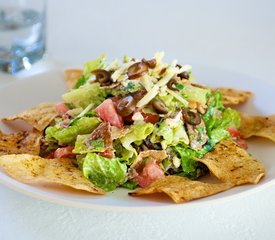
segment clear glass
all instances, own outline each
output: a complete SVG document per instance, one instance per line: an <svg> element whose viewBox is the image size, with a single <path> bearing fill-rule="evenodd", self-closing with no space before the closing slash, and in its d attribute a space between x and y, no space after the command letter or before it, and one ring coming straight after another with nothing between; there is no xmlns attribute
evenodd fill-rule
<svg viewBox="0 0 275 240"><path fill-rule="evenodd" d="M0 70L6 72L13 74L23 69L30 69L33 63L34 63L43 57L45 50L46 44L46 0L0 0Z"/></svg>

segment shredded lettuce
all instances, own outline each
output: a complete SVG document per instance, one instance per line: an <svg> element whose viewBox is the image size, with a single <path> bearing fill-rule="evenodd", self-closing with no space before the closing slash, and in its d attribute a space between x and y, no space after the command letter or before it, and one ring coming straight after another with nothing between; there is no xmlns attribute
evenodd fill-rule
<svg viewBox="0 0 275 240"><path fill-rule="evenodd" d="M121 141L118 139L113 142L113 147L115 150L115 154L120 160L124 161L128 164L130 164L132 161L133 152L123 147Z"/></svg>
<svg viewBox="0 0 275 240"><path fill-rule="evenodd" d="M93 107L95 107L105 100L107 93L105 90L100 88L100 84L98 83L93 83L91 84L87 84L82 86L67 93L62 96L65 103L73 104L75 107L79 107L86 108L89 104L93 104L92 108Z"/></svg>
<svg viewBox="0 0 275 240"><path fill-rule="evenodd" d="M166 123L165 122L161 122L158 127L155 127L154 131L151 138L151 142L154 143L160 142L161 143L162 149L165 149L169 146L178 144L180 142L187 144L189 143L189 140L183 124L181 123L177 125L177 126L173 128Z"/></svg>
<svg viewBox="0 0 275 240"><path fill-rule="evenodd" d="M182 103L183 102L177 100L175 97L170 94L168 94L164 96L159 96L159 98L163 101L165 105L170 111L174 112L178 109L180 109L186 107L186 105Z"/></svg>
<svg viewBox="0 0 275 240"><path fill-rule="evenodd" d="M130 180L126 182L121 185L121 187L128 188L126 189L134 190L136 187L137 189L138 183L139 182L132 180Z"/></svg>
<svg viewBox="0 0 275 240"><path fill-rule="evenodd" d="M90 61L84 64L84 73L80 77L73 88L73 89L77 89L81 86L86 84L89 79L89 78L91 75L91 71L95 70L96 69L101 69L105 67L106 61L106 56L103 54L98 58Z"/></svg>
<svg viewBox="0 0 275 240"><path fill-rule="evenodd" d="M173 148L179 158L180 158L181 162L182 172L178 173L177 175L183 176L188 178L195 179L203 175L204 175L207 170L207 168L203 166L200 162L193 160L193 158L199 158L203 157L206 152L204 151L197 151L183 144L179 144Z"/></svg>
<svg viewBox="0 0 275 240"><path fill-rule="evenodd" d="M87 79L88 78L91 76L91 72L94 70L99 69L103 69L105 67L106 63L106 56L107 55L103 54L98 58L85 63L84 66L84 75Z"/></svg>
<svg viewBox="0 0 275 240"><path fill-rule="evenodd" d="M180 90L180 95L181 93L182 97L190 101L197 102L199 102L202 106L206 105L207 99L207 95L210 94L211 90L210 89L206 89L195 87L191 85L186 85ZM178 86L177 88L179 88Z"/></svg>
<svg viewBox="0 0 275 240"><path fill-rule="evenodd" d="M127 167L125 163L121 163L118 158L105 158L94 153L88 153L83 160L83 173L85 177L98 187L102 188L106 191L112 191L118 186L122 184L126 181L126 177Z"/></svg>
<svg viewBox="0 0 275 240"><path fill-rule="evenodd" d="M131 152L132 152L131 157L134 155L137 155L137 153L133 146L131 144L135 142L141 141L145 139L146 139L146 137L152 133L154 129L154 125L150 123L138 123L134 125L131 125L131 131L123 137L120 140L122 144L123 147Z"/></svg>
<svg viewBox="0 0 275 240"><path fill-rule="evenodd" d="M90 134L86 134L84 135L78 135L76 140L74 150L73 148L73 153L80 154L84 154L90 152L104 152L105 150L104 144L104 140L102 139L93 140L89 140Z"/></svg>
<svg viewBox="0 0 275 240"><path fill-rule="evenodd" d="M206 126L208 135L209 137L209 143L212 147L223 139L226 138L230 137L228 130L229 127L234 127L232 128L238 129L240 125L240 117L237 111L230 108L225 108L222 104L222 97L221 92L217 91L210 96L212 99L205 115L202 116Z"/></svg>
<svg viewBox="0 0 275 240"><path fill-rule="evenodd" d="M45 131L46 136L46 140L59 142L57 143L61 145L71 144L75 141L78 135L86 134L90 133L97 127L99 123L99 119L95 117L90 117L92 118L86 117L82 117L74 122L73 125L70 126L66 128L62 128L58 125L48 127Z"/></svg>

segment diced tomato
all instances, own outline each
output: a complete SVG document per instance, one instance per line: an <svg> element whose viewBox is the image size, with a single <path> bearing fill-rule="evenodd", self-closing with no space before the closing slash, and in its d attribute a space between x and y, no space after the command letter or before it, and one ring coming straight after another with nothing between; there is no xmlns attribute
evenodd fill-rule
<svg viewBox="0 0 275 240"><path fill-rule="evenodd" d="M240 131L236 129L232 128L228 128L228 130L233 139L238 145L244 149L247 149L248 148L248 144L247 143L243 137Z"/></svg>
<svg viewBox="0 0 275 240"><path fill-rule="evenodd" d="M144 119L144 122L149 123L155 124L155 123L159 122L160 117L156 114L146 113L141 112L142 115Z"/></svg>
<svg viewBox="0 0 275 240"><path fill-rule="evenodd" d="M154 160L152 160L146 164L147 165L143 168L142 172L135 177L135 180L138 181L140 187L144 188L148 186L152 183L159 179L164 178L164 173L157 161L153 159Z"/></svg>
<svg viewBox="0 0 275 240"><path fill-rule="evenodd" d="M54 154L54 158L61 159L59 158L70 157L75 156L75 155L72 151L74 147L72 146L68 146L66 147L62 147L55 150Z"/></svg>
<svg viewBox="0 0 275 240"><path fill-rule="evenodd" d="M234 128L228 128L228 130L231 136L234 137L240 137L241 135L240 131Z"/></svg>
<svg viewBox="0 0 275 240"><path fill-rule="evenodd" d="M113 158L114 156L114 154L112 150L108 149L107 149L103 152L98 153L98 155L99 155L106 158Z"/></svg>
<svg viewBox="0 0 275 240"><path fill-rule="evenodd" d="M66 113L69 109L63 102L59 102L61 103L56 104L55 107L56 110L59 115L61 116Z"/></svg>
<svg viewBox="0 0 275 240"><path fill-rule="evenodd" d="M99 116L102 120L110 123L110 125L115 126L119 128L122 128L123 126L123 119L116 111L113 101L110 99L106 99L105 101L98 106L95 110L95 111Z"/></svg>

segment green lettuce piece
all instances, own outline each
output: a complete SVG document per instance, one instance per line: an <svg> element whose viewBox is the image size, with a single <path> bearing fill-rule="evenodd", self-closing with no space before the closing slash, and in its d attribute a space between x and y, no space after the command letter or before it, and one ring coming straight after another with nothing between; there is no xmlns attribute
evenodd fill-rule
<svg viewBox="0 0 275 240"><path fill-rule="evenodd" d="M74 150L73 148L73 153L80 154L84 154L90 152L104 152L105 150L104 144L104 140L102 139L93 140L89 140L90 134L85 134L87 135L78 135L76 140ZM89 144L89 148L86 143L88 140Z"/></svg>
<svg viewBox="0 0 275 240"><path fill-rule="evenodd" d="M238 129L240 125L240 117L237 111L230 108L225 108L222 104L222 97L221 93L218 91L211 96L213 98L211 102L205 115L203 115L203 120L204 120L209 138L208 147L212 148L216 144L222 140L222 139L230 137L228 130L229 126L233 128Z"/></svg>
<svg viewBox="0 0 275 240"><path fill-rule="evenodd" d="M167 108L171 111L174 112L178 109L184 108L186 107L182 102L178 101L175 97L170 94L168 94L164 96L158 96L164 103Z"/></svg>
<svg viewBox="0 0 275 240"><path fill-rule="evenodd" d="M86 134L90 133L98 126L99 122L100 122L98 118L94 117L88 118L90 117L82 117L74 122L73 125L70 126L66 128L62 128L58 125L48 127L45 131L46 136L46 140L51 141L55 141L59 143L57 144L64 145L70 144L74 143L78 135Z"/></svg>
<svg viewBox="0 0 275 240"><path fill-rule="evenodd" d="M132 158L133 154L132 151L128 150L122 146L122 144L120 140L118 139L114 141L113 142L113 147L115 150L115 154L120 160L124 161L128 164L130 164L131 163L133 159Z"/></svg>
<svg viewBox="0 0 275 240"><path fill-rule="evenodd" d="M106 56L107 55L103 54L98 58L85 63L84 66L84 74L85 78L89 78L91 76L91 72L94 70L99 69L103 69L105 67L106 63Z"/></svg>
<svg viewBox="0 0 275 240"><path fill-rule="evenodd" d="M207 100L207 96L211 93L211 90L210 89L206 89L200 88L190 85L184 85L184 88L180 90L180 93L183 97L184 98L190 101L198 102L202 105L206 105Z"/></svg>
<svg viewBox="0 0 275 240"><path fill-rule="evenodd" d="M83 161L83 173L85 177L98 187L102 188L106 191L112 191L118 186L122 184L126 181L126 177L127 167L125 163L121 163L118 158L105 158L94 153L88 153Z"/></svg>
<svg viewBox="0 0 275 240"><path fill-rule="evenodd" d="M160 142L162 146L162 149L166 149L167 147L168 146L172 144L174 135L173 133L173 129L169 127L166 123L163 122L159 124L159 127L155 128L151 138L151 142L154 143Z"/></svg>
<svg viewBox="0 0 275 240"><path fill-rule="evenodd" d="M137 188L138 184L138 182L136 181L130 180L126 182L121 185L123 187L128 189L133 190L136 188Z"/></svg>
<svg viewBox="0 0 275 240"><path fill-rule="evenodd" d="M178 146L173 147L173 148L177 155L181 160L181 162L182 172L181 172L176 175L187 177L191 179L196 179L201 176L203 175L207 172L207 168L202 164L201 163L194 160L192 159L195 158L199 158L203 157L206 153L206 151L205 150L199 151L192 149L188 146L181 144L176 145Z"/></svg>
<svg viewBox="0 0 275 240"><path fill-rule="evenodd" d="M73 89L77 89L81 86L86 84L89 78L87 78L83 75L81 75L75 84L73 88Z"/></svg>
<svg viewBox="0 0 275 240"><path fill-rule="evenodd" d="M91 71L95 70L96 69L101 69L105 67L106 61L106 57L105 55L101 55L99 58L92 60L84 64L84 73L80 77L73 88L73 89L77 89L81 86L86 84L89 79L89 78L91 75Z"/></svg>
<svg viewBox="0 0 275 240"><path fill-rule="evenodd" d="M105 100L106 95L107 97L107 92L103 89L100 88L100 84L98 83L93 83L91 84L87 84L82 86L67 93L62 96L65 103L69 104L73 104L76 107L82 107L83 109L87 107L88 105L93 103L93 107L95 107Z"/></svg>
<svg viewBox="0 0 275 240"><path fill-rule="evenodd" d="M125 137L120 138L121 143L124 148L132 152L131 157L134 155L137 155L137 153L133 146L131 145L134 141L135 142L141 141L146 139L146 137L152 133L154 129L154 125L150 123L137 123L139 124L131 125L131 131L124 136Z"/></svg>
<svg viewBox="0 0 275 240"><path fill-rule="evenodd" d="M163 122L159 124L159 127L155 127L154 131L151 138L151 142L154 143L160 142L162 146L162 149L166 149L167 147L171 145L175 145L181 142L182 143L188 144L189 142L188 136L185 129L183 124L179 124L177 127L173 128L172 128L167 124L164 122Z"/></svg>

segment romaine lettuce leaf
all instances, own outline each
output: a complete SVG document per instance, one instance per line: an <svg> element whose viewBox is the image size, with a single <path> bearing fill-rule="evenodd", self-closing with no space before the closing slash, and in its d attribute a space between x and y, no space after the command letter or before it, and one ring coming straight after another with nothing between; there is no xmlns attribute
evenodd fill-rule
<svg viewBox="0 0 275 240"><path fill-rule="evenodd" d="M151 142L154 143L160 142L161 143L162 149L166 149L167 147L168 146L172 144L174 135L173 133L173 129L168 126L168 124L161 122L158 127L155 127L154 131L151 138Z"/></svg>
<svg viewBox="0 0 275 240"><path fill-rule="evenodd" d="M141 141L146 139L146 137L152 133L154 129L154 125L150 123L138 123L134 125L131 125L131 131L121 138L120 139L121 142L123 147L132 152L131 157L134 155L137 155L137 153L133 146L131 145L134 141L135 142Z"/></svg>
<svg viewBox="0 0 275 240"><path fill-rule="evenodd" d="M207 151L201 150L203 151L197 151L183 144L178 144L177 146L173 147L173 148L177 155L181 160L181 162L182 172L178 173L177 175L183 176L188 178L195 179L203 175L207 172L207 168L203 166L203 164L192 159L195 158L199 158L203 157L206 152Z"/></svg>
<svg viewBox="0 0 275 240"><path fill-rule="evenodd" d="M90 117L92 118L86 117L82 117L74 122L73 125L70 126L66 128L62 128L58 125L48 127L45 131L46 136L46 140L50 141L54 141L58 142L58 144L62 145L73 144L76 139L78 135L87 134L92 132L98 125L100 121L97 117Z"/></svg>
<svg viewBox="0 0 275 240"><path fill-rule="evenodd" d="M78 135L76 140L74 150L73 148L73 153L80 154L84 154L90 152L104 152L105 150L104 144L104 140L102 139L93 140L89 140L90 134L86 134L84 135ZM89 148L88 145L86 144L88 140L89 141Z"/></svg>
<svg viewBox="0 0 275 240"><path fill-rule="evenodd" d="M180 109L186 107L182 102L178 101L175 97L170 94L169 94L162 96L158 96L164 103L167 108L171 111L174 112L178 109Z"/></svg>
<svg viewBox="0 0 275 240"><path fill-rule="evenodd" d="M115 150L115 154L120 160L124 161L128 164L130 164L132 161L132 159L131 159L133 155L132 151L128 150L122 146L121 142L118 138L117 140L113 141L113 147Z"/></svg>
<svg viewBox="0 0 275 240"><path fill-rule="evenodd" d="M190 101L199 102L202 106L206 105L207 99L208 94L212 93L210 89L206 89L197 87L190 85L184 85L184 86L180 91L180 95L181 93L182 97Z"/></svg>
<svg viewBox="0 0 275 240"><path fill-rule="evenodd" d="M89 78L91 74L92 71L98 69L103 69L105 67L106 63L106 56L107 55L103 54L98 58L85 63L84 66L84 76L87 78Z"/></svg>
<svg viewBox="0 0 275 240"><path fill-rule="evenodd" d="M122 184L126 181L126 177L127 167L125 163L121 163L118 158L105 158L94 153L88 153L83 160L83 173L85 177L98 187L102 188L106 191L112 191L118 186Z"/></svg>
<svg viewBox="0 0 275 240"><path fill-rule="evenodd" d="M105 55L101 55L99 58L92 60L86 63L85 62L84 69L84 73L80 77L73 88L73 89L77 89L81 86L86 84L89 79L89 78L91 75L91 71L95 70L96 69L100 69L105 67L106 61L106 57Z"/></svg>
<svg viewBox="0 0 275 240"><path fill-rule="evenodd" d="M234 127L232 128L238 129L240 125L240 117L237 111L230 108L225 108L222 104L222 97L221 93L218 91L211 96L212 100L205 115L203 115L203 120L204 120L209 138L209 143L212 147L223 139L231 136L230 135L228 131L229 126L230 127Z"/></svg>
<svg viewBox="0 0 275 240"><path fill-rule="evenodd" d="M178 124L178 126L174 128L171 128L167 123L163 122L162 121L159 125L159 127L155 127L154 131L151 138L151 142L154 143L160 142L162 147L162 149L166 149L167 147L171 145L175 145L179 143L180 142L187 144L189 143L189 139L186 132L183 124Z"/></svg>
<svg viewBox="0 0 275 240"><path fill-rule="evenodd" d="M133 190L136 188L137 188L138 184L138 182L133 180L130 180L126 182L121 185L123 187L128 189Z"/></svg>
<svg viewBox="0 0 275 240"><path fill-rule="evenodd" d="M93 103L95 105L92 107L95 107L105 100L106 95L107 97L107 92L103 89L100 88L100 84L98 83L93 83L91 84L87 84L82 86L67 93L62 96L65 103L73 104L75 107L79 107L86 108L89 104Z"/></svg>

